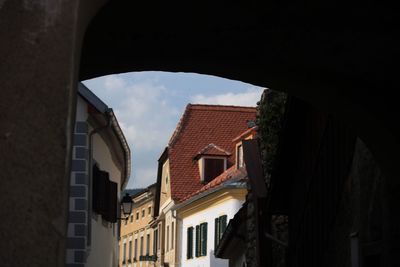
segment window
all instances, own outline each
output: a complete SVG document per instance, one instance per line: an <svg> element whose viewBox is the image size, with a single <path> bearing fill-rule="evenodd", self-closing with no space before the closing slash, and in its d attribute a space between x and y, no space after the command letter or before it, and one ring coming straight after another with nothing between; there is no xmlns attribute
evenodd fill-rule
<svg viewBox="0 0 400 267"><path fill-rule="evenodd" d="M113 223L117 223L118 198L118 184L110 181L108 172L102 171L99 169L97 165L93 165L93 185L92 190L93 194L92 207L94 212L101 215L103 219L109 222Z"/></svg>
<svg viewBox="0 0 400 267"><path fill-rule="evenodd" d="M143 245L144 239L143 241L143 236L141 236L140 239L140 256L143 256Z"/></svg>
<svg viewBox="0 0 400 267"><path fill-rule="evenodd" d="M146 255L149 255L150 253L150 234L147 234L146 245Z"/></svg>
<svg viewBox="0 0 400 267"><path fill-rule="evenodd" d="M166 251L169 251L169 226L167 226L166 237Z"/></svg>
<svg viewBox="0 0 400 267"><path fill-rule="evenodd" d="M237 168L240 168L244 166L243 155L243 149L242 145L239 145L237 148Z"/></svg>
<svg viewBox="0 0 400 267"><path fill-rule="evenodd" d="M154 234L153 239L154 237L153 244L153 254L156 254L158 249L158 229L156 229L154 230Z"/></svg>
<svg viewBox="0 0 400 267"><path fill-rule="evenodd" d="M221 239L226 228L227 222L227 217L228 216L224 215L217 218L215 218L215 224L214 243L214 249L217 249L219 242Z"/></svg>
<svg viewBox="0 0 400 267"><path fill-rule="evenodd" d="M136 214L136 220L139 220L139 211L137 211Z"/></svg>
<svg viewBox="0 0 400 267"><path fill-rule="evenodd" d="M152 215L151 214L152 207L150 207L152 206L148 207L148 215Z"/></svg>
<svg viewBox="0 0 400 267"><path fill-rule="evenodd" d="M169 178L167 174L166 179L166 184L168 184L168 180Z"/></svg>
<svg viewBox="0 0 400 267"><path fill-rule="evenodd" d="M171 249L174 249L174 222L172 222L171 231Z"/></svg>
<svg viewBox="0 0 400 267"><path fill-rule="evenodd" d="M203 223L201 224L196 226L196 257L204 256L207 255L207 223Z"/></svg>
<svg viewBox="0 0 400 267"><path fill-rule="evenodd" d="M130 221L132 224L133 220L133 215L131 215L130 217Z"/></svg>
<svg viewBox="0 0 400 267"><path fill-rule="evenodd" d="M129 257L128 259L130 260L132 257L132 242L130 239L129 244L128 251L129 255L128 253Z"/></svg>
<svg viewBox="0 0 400 267"><path fill-rule="evenodd" d="M205 158L204 161L204 173L203 182L207 183L219 175L224 172L225 168L225 161L224 159L210 158Z"/></svg>
<svg viewBox="0 0 400 267"><path fill-rule="evenodd" d="M193 257L193 227L189 227L187 230L187 259L192 259Z"/></svg>
<svg viewBox="0 0 400 267"><path fill-rule="evenodd" d="M134 260L137 260L137 250L138 244L136 243L138 243L137 240L138 239L135 239L134 244Z"/></svg>
<svg viewBox="0 0 400 267"><path fill-rule="evenodd" d="M145 209L142 209L142 219L145 215Z"/></svg>
<svg viewBox="0 0 400 267"><path fill-rule="evenodd" d="M124 243L123 246L123 258L122 259L124 263L126 260L126 243Z"/></svg>
<svg viewBox="0 0 400 267"><path fill-rule="evenodd" d="M127 225L128 221L126 220L124 220L124 225Z"/></svg>

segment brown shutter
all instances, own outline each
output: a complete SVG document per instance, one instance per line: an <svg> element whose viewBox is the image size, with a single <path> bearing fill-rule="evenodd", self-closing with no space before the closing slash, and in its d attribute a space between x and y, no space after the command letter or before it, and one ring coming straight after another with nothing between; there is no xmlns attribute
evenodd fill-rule
<svg viewBox="0 0 400 267"><path fill-rule="evenodd" d="M101 171L97 166L93 166L93 210L97 213L102 215L106 214L107 210L107 206L106 197L108 189L109 174L107 172Z"/></svg>
<svg viewBox="0 0 400 267"><path fill-rule="evenodd" d="M107 192L105 196L106 206L107 208L105 213L103 217L106 220L112 223L116 223L117 221L118 198L117 196L118 190L118 184L114 182L107 180Z"/></svg>
<svg viewBox="0 0 400 267"><path fill-rule="evenodd" d="M205 182L209 182L210 181L219 175L224 171L224 160L222 159L210 159L206 158L205 161L204 174Z"/></svg>

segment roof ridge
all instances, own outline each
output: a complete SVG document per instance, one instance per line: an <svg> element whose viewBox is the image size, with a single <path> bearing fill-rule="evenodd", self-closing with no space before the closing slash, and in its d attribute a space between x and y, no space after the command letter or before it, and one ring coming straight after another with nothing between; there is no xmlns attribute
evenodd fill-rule
<svg viewBox="0 0 400 267"><path fill-rule="evenodd" d="M229 105L211 104L193 104L189 103L188 105L191 105L191 107L196 109L207 108L209 111L209 108L215 108L232 109L249 109L249 112L252 111L256 110L256 107L251 106L247 106Z"/></svg>
<svg viewBox="0 0 400 267"><path fill-rule="evenodd" d="M251 112L249 113L256 111L256 107L235 106L233 105L224 105L202 104L196 104L188 103L186 106L184 111L168 143L168 146L171 147L174 145L180 133L184 127L186 120L185 120L188 114L191 109L202 110L216 110L220 111L221 109L225 111L229 111L233 112L237 111L242 112ZM204 109L202 108L200 107L204 107ZM237 110L232 110L235 109Z"/></svg>

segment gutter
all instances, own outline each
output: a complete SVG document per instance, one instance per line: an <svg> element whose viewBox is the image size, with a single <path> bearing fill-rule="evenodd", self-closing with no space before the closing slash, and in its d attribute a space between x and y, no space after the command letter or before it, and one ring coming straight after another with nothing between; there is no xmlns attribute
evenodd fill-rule
<svg viewBox="0 0 400 267"><path fill-rule="evenodd" d="M112 108L111 108L106 111L106 114L109 114L111 122L110 126L114 129L116 133L118 138L120 141L124 151L126 164L125 165L124 176L124 180L122 184L121 185L121 191L125 188L128 182L130 176L131 170L131 164L130 149L121 129L115 116Z"/></svg>

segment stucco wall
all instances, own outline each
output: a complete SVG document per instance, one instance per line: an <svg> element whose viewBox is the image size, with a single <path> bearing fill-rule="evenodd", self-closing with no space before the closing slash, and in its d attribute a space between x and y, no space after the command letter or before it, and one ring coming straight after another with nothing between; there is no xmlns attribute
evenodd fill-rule
<svg viewBox="0 0 400 267"><path fill-rule="evenodd" d="M160 211L168 204L171 199L171 194L170 181L171 179L169 173L169 160L165 160L167 161L163 164L162 171L161 187L160 198ZM168 181L166 181L166 178L168 178Z"/></svg>
<svg viewBox="0 0 400 267"><path fill-rule="evenodd" d="M218 259L214 257L214 230L215 218L223 215L227 215L227 223L231 220L242 205L244 201L236 199L229 199L219 204L211 206L182 219L182 227L180 230L181 239L180 244L181 250L179 260L180 258L180 266L189 267L228 267L228 260ZM207 231L207 254L208 255L196 258L195 253L195 232L194 230L193 247L193 259L187 259L187 227L194 227L204 222L208 222Z"/></svg>
<svg viewBox="0 0 400 267"><path fill-rule="evenodd" d="M94 266L98 267L102 266L113 267L118 265L118 236L116 224L109 223L103 220L100 215L93 213L91 220L92 231L91 238L91 246L88 255L87 262L87 266ZM112 159L110 151L106 144L99 134L95 134L93 137L93 160L98 164L100 169L108 172L111 181L118 183L118 190L120 190L121 171L116 166ZM118 196L120 196L120 191L118 191Z"/></svg>

